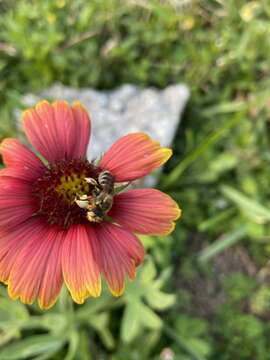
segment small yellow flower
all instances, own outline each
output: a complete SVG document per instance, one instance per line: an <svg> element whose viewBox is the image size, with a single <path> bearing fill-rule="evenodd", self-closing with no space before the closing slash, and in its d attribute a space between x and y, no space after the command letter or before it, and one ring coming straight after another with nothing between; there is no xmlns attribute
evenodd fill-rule
<svg viewBox="0 0 270 360"><path fill-rule="evenodd" d="M186 16L181 25L182 29L186 31L187 31L191 30L194 26L195 25L195 21L194 17L190 16Z"/></svg>
<svg viewBox="0 0 270 360"><path fill-rule="evenodd" d="M259 2L255 1L251 1L243 6L240 11L240 16L243 21L248 22L249 22L255 17L258 10L259 8L260 10L260 6Z"/></svg>
<svg viewBox="0 0 270 360"><path fill-rule="evenodd" d="M51 24L55 23L56 19L56 15L52 13L49 13L47 16L47 21L50 25Z"/></svg>
<svg viewBox="0 0 270 360"><path fill-rule="evenodd" d="M64 7L65 7L66 3L66 1L64 0L57 0L56 3L56 7L60 9Z"/></svg>

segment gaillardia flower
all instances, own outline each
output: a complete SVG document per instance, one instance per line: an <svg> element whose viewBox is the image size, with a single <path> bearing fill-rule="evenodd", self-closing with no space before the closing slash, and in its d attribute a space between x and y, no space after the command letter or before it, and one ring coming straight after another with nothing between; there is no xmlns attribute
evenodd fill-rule
<svg viewBox="0 0 270 360"><path fill-rule="evenodd" d="M32 109L26 110L23 115L23 126L29 142L39 155L38 156L19 141L11 138L3 140L0 150L6 168L0 170L0 281L8 285L8 293L13 300L19 298L23 303L31 304L36 298L41 308L45 309L50 307L55 303L64 281L75 303L83 303L88 296L97 297L101 294L101 275L105 279L112 294L118 296L122 294L126 275L131 279L135 279L136 267L143 261L144 248L134 233L142 234L161 235L170 233L174 228L174 222L180 215L180 210L175 202L167 195L155 189L134 189L123 191L123 184L143 177L166 162L171 155L170 149L160 147L159 143L152 140L144 133L132 133L121 138L113 144L97 163L88 161L86 155L91 129L91 124L87 112L78 102L71 106L63 101L57 101L51 104L46 101L41 101Z"/></svg>

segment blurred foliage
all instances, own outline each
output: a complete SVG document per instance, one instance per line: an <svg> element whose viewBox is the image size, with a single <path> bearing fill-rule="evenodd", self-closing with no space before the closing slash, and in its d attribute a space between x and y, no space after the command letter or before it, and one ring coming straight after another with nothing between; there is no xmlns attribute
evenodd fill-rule
<svg viewBox="0 0 270 360"><path fill-rule="evenodd" d="M270 304L269 230L270 210L269 170L270 166L270 80L270 41L270 2L266 0L257 1L237 0L108 0L104 1L66 0L0 0L0 138L14 134L11 110L20 105L20 96L26 92L36 91L57 82L77 87L113 88L125 82L146 86L164 87L171 83L186 82L191 88L191 98L174 143L175 154L161 178L159 187L170 193L182 205L183 216L173 235L165 238L142 237L150 256L140 271L139 280L127 285L126 293L121 299L114 299L105 293L101 299L87 301L85 305L72 308L64 292L59 303L49 312L41 312L34 306L29 307L7 300L4 291L0 298L0 359L48 359L177 360L270 360L269 334Z"/></svg>

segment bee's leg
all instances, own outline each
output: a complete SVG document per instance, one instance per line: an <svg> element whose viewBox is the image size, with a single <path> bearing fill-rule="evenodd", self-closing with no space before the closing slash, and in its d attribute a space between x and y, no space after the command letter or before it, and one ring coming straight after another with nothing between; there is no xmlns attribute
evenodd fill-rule
<svg viewBox="0 0 270 360"><path fill-rule="evenodd" d="M98 185L97 181L93 178L85 178L86 182L94 186L98 186Z"/></svg>
<svg viewBox="0 0 270 360"><path fill-rule="evenodd" d="M90 211L96 208L96 199L92 197L89 197L88 199L88 203L87 210L91 210Z"/></svg>
<svg viewBox="0 0 270 360"><path fill-rule="evenodd" d="M101 191L102 190L97 187L95 187L92 192L92 196L94 197L98 197L100 195Z"/></svg>
<svg viewBox="0 0 270 360"><path fill-rule="evenodd" d="M89 203L88 198L88 196L86 195L82 195L80 196L74 200L79 207L85 209L87 209Z"/></svg>
<svg viewBox="0 0 270 360"><path fill-rule="evenodd" d="M95 202L91 201L93 202L89 202L87 208L88 211L94 210L96 207L96 206Z"/></svg>
<svg viewBox="0 0 270 360"><path fill-rule="evenodd" d="M127 188L131 183L132 182L125 182L123 183L118 183L114 185L114 191L116 194L119 193Z"/></svg>
<svg viewBox="0 0 270 360"><path fill-rule="evenodd" d="M88 197L85 193L84 195L80 195L79 198L79 200L86 201L88 200Z"/></svg>
<svg viewBox="0 0 270 360"><path fill-rule="evenodd" d="M103 219L96 215L95 212L94 212L90 210L91 211L88 211L86 216L87 216L88 221L93 222L100 223Z"/></svg>

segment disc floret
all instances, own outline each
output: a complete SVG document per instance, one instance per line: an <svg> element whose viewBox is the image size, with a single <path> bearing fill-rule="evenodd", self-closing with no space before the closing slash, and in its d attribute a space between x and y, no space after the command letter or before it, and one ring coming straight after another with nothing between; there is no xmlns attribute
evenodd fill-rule
<svg viewBox="0 0 270 360"><path fill-rule="evenodd" d="M77 199L85 194L90 194L94 187L86 181L86 177L97 179L98 175L101 171L99 168L86 160L80 160L65 161L61 161L50 164L49 166L42 176L36 182L33 193L38 198L39 204L38 214L44 216L49 224L56 224L65 229L70 227L73 224L81 223L86 221L86 215L85 210L77 205L76 200Z"/></svg>

